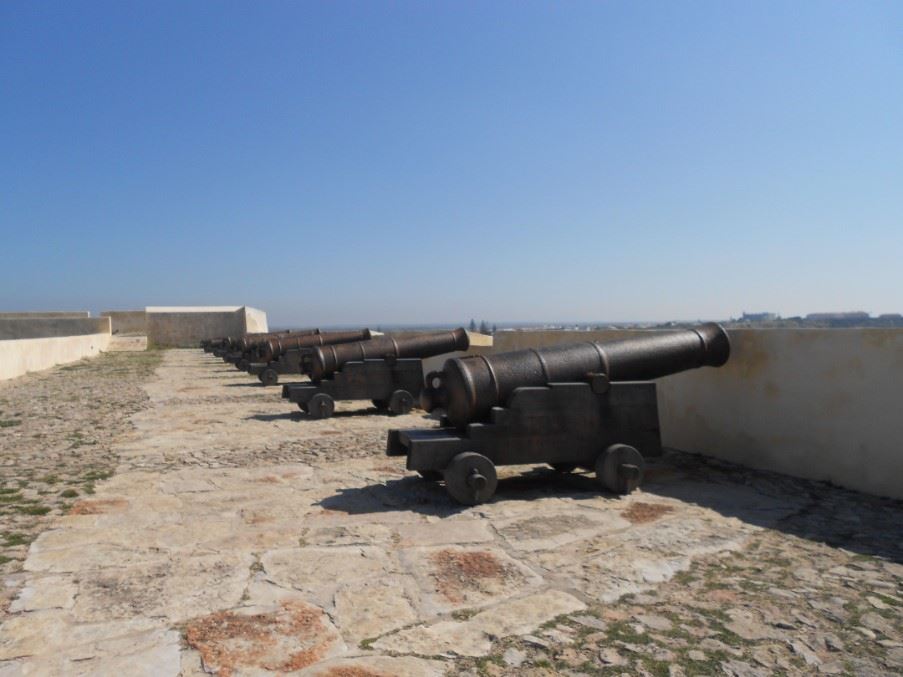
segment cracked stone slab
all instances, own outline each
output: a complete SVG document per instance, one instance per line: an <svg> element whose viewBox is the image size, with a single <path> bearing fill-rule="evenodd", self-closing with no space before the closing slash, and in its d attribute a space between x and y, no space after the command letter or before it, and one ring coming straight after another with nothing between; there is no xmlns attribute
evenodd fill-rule
<svg viewBox="0 0 903 677"><path fill-rule="evenodd" d="M328 660L300 671L299 677L440 677L446 673L446 666L439 661L410 657L368 656L366 657Z"/></svg>
<svg viewBox="0 0 903 677"><path fill-rule="evenodd" d="M186 558L146 567L111 568L95 574L81 583L73 612L81 621L100 621L121 618L146 617L165 617L171 622L177 623L207 611L230 607L239 603L247 583L249 569L255 560L250 554L238 555L219 553L210 555Z"/></svg>
<svg viewBox="0 0 903 677"><path fill-rule="evenodd" d="M384 525L368 523L343 526L303 527L300 531L299 538L305 545L320 546L337 546L387 544L395 538L395 531Z"/></svg>
<svg viewBox="0 0 903 677"><path fill-rule="evenodd" d="M495 528L510 546L518 550L528 551L553 550L575 541L586 539L604 532L616 531L629 527L630 523L624 519L615 511L571 510L538 515L531 511L512 519L499 520L495 522Z"/></svg>
<svg viewBox="0 0 903 677"><path fill-rule="evenodd" d="M521 594L527 590L542 585L542 579L528 567L513 558L498 547L449 545L426 548L409 548L400 553L406 567L417 581L424 594L425 609L432 614L446 613L458 609L482 607L493 604L503 599Z"/></svg>
<svg viewBox="0 0 903 677"><path fill-rule="evenodd" d="M483 656L490 652L493 638L528 634L544 623L560 615L581 611L586 608L585 604L571 595L560 591L551 590L512 600L506 601L493 608L483 611L464 621L441 621L428 625L420 625L385 637L373 643L374 649L401 653L410 653L427 656L448 653L463 656Z"/></svg>
<svg viewBox="0 0 903 677"><path fill-rule="evenodd" d="M99 569L112 566L126 567L139 565L162 564L166 561L166 554L159 551L137 545L133 547L103 543L95 543L91 548L84 545L49 549L44 547L44 536L54 532L45 532L32 545L23 569L30 572L68 573Z"/></svg>
<svg viewBox="0 0 903 677"><path fill-rule="evenodd" d="M700 518L686 517L681 520L666 520L658 523L636 526L622 533L589 540L578 549L571 548L532 554L530 559L547 571L550 579L572 587L601 602L613 601L624 595L648 591L689 567L694 557L740 549L754 528L745 524L733 530L715 529Z"/></svg>
<svg viewBox="0 0 903 677"><path fill-rule="evenodd" d="M401 525L395 528L399 538L398 547L425 546L451 544L485 543L495 540L487 521L469 518L441 520L432 516L425 522Z"/></svg>
<svg viewBox="0 0 903 677"><path fill-rule="evenodd" d="M334 547L309 547L274 550L262 555L261 562L268 579L280 586L304 592L309 600L325 608L331 608L338 589L361 580L375 579L384 575L391 567L390 558L384 550L373 546L338 546Z"/></svg>
<svg viewBox="0 0 903 677"><path fill-rule="evenodd" d="M10 611L15 613L22 611L34 611L58 608L63 609L70 609L73 605L78 588L71 577L59 576L46 576L33 580L30 585L22 588L19 595L10 606Z"/></svg>
<svg viewBox="0 0 903 677"><path fill-rule="evenodd" d="M348 641L356 644L364 639L377 637L415 622L419 619L416 604L411 601L410 585L406 585L404 579L398 576L387 579L383 578L358 585L343 587L335 594L335 621Z"/></svg>
<svg viewBox="0 0 903 677"><path fill-rule="evenodd" d="M116 649L117 644L129 646L154 637L165 638L168 630L165 620L144 618L100 623L80 623L68 612L53 610L16 615L10 618L0 628L0 661L26 657L47 657L50 646L62 659L75 661L92 659Z"/></svg>
<svg viewBox="0 0 903 677"><path fill-rule="evenodd" d="M287 600L276 605L265 607L245 607L218 611L187 622L185 635L187 644L199 653L205 670L222 674L263 672L284 673L293 672L344 653L345 646L338 632L322 609L304 602Z"/></svg>

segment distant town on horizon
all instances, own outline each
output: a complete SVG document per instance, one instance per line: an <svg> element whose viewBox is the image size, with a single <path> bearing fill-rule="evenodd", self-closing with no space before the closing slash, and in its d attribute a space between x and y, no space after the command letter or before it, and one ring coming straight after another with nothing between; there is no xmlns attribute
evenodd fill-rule
<svg viewBox="0 0 903 677"><path fill-rule="evenodd" d="M800 316L783 317L779 314L771 312L743 312L736 318L707 320L719 322L728 327L743 328L903 328L903 313L887 313L872 315L864 311L845 311L840 312L818 312ZM404 331L449 329L464 326L471 331L488 334L504 331L589 331L609 329L647 329L678 328L697 324L705 319L658 322L644 321L620 322L588 321L560 322L493 322L471 319L465 322L425 324L382 324L375 327L376 331ZM274 329L300 329L302 325L274 325ZM354 325L329 325L329 328L346 328Z"/></svg>

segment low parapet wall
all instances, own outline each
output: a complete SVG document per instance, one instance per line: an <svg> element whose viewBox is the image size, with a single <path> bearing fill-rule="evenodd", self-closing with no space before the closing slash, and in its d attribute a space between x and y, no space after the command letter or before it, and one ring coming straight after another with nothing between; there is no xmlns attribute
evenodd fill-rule
<svg viewBox="0 0 903 677"><path fill-rule="evenodd" d="M96 355L109 345L110 335L110 318L91 318L78 314L70 318L57 316L36 318L32 316L21 318L0 317L0 380L13 378L32 371L37 371Z"/></svg>
<svg viewBox="0 0 903 677"><path fill-rule="evenodd" d="M449 359L466 355L486 355L493 352L493 336L467 331L470 345L467 351L457 351L423 359L422 366L424 375L442 368L445 362ZM389 335L400 338L416 336L431 332L427 330L421 331L396 331L388 332Z"/></svg>
<svg viewBox="0 0 903 677"><path fill-rule="evenodd" d="M666 446L699 453L749 466L832 483L872 494L903 498L903 452L899 451L903 432L899 387L903 379L903 329L730 329L732 352L730 361L720 369L703 368L663 378L657 383L663 442ZM581 340L608 340L629 335L629 331L574 332L531 331L496 333L493 353Z"/></svg>
<svg viewBox="0 0 903 677"><path fill-rule="evenodd" d="M197 347L201 340L231 336L239 336L248 332L267 332L266 315L263 311L245 306L237 307L229 307L150 307L146 308L147 320L147 332L149 343L155 346L172 347Z"/></svg>
<svg viewBox="0 0 903 677"><path fill-rule="evenodd" d="M135 310L133 311L103 311L100 313L101 317L110 317L112 324L112 334L136 334L147 335L147 314L145 310Z"/></svg>
<svg viewBox="0 0 903 677"><path fill-rule="evenodd" d="M0 312L0 320L9 319L29 319L52 318L86 318L90 317L90 311L27 311L25 312Z"/></svg>
<svg viewBox="0 0 903 677"><path fill-rule="evenodd" d="M73 317L75 318L34 318L12 319L0 318L0 340L7 340L48 338L110 333L110 318Z"/></svg>

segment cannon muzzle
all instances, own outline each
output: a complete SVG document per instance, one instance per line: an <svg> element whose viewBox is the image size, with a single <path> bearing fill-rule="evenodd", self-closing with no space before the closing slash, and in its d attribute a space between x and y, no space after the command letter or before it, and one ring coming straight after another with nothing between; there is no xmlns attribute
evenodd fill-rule
<svg viewBox="0 0 903 677"><path fill-rule="evenodd" d="M320 347L314 350L311 360L310 376L312 380L317 381L339 370L347 362L391 357L396 358L424 358L451 352L466 350L469 346L469 340L466 330L459 328L452 331L448 331L425 334L404 338L396 338L389 336L380 336L366 342L352 343Z"/></svg>
<svg viewBox="0 0 903 677"><path fill-rule="evenodd" d="M492 407L503 406L516 387L543 386L549 383L586 381L593 374L605 374L609 381L637 381L653 379L703 366L722 366L730 356L730 342L726 331L719 324L709 323L692 329L669 332L651 332L646 335L615 341L569 343L538 349L529 349L489 356L468 356L447 360L442 371L430 373L421 401L425 409L443 408L451 424L461 428L471 422L487 420Z"/></svg>

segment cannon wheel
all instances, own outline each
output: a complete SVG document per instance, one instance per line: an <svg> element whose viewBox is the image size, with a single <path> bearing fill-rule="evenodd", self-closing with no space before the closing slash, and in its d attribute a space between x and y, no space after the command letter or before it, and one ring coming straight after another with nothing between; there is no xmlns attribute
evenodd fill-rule
<svg viewBox="0 0 903 677"><path fill-rule="evenodd" d="M643 478L645 465L644 459L635 448L625 444L614 444L607 448L596 460L595 469L597 480L609 491L620 494L629 494L641 484Z"/></svg>
<svg viewBox="0 0 903 677"><path fill-rule="evenodd" d="M563 474L571 473L577 468L577 464L573 463L550 463L549 465L556 471Z"/></svg>
<svg viewBox="0 0 903 677"><path fill-rule="evenodd" d="M497 485L497 476L495 467L491 460L480 454L473 452L464 452L455 456L443 472L447 491L454 500L465 505L475 505L489 500L495 492Z"/></svg>
<svg viewBox="0 0 903 677"><path fill-rule="evenodd" d="M260 374L259 378L264 386L273 386L278 384L278 373L273 369L267 368Z"/></svg>
<svg viewBox="0 0 903 677"><path fill-rule="evenodd" d="M400 415L410 412L414 404L413 397L408 391L399 389L393 392L389 400L388 407L391 414Z"/></svg>
<svg viewBox="0 0 903 677"><path fill-rule="evenodd" d="M443 474L441 471L431 470L420 470L422 471L417 471L421 478L426 481L435 482L441 481L443 478Z"/></svg>
<svg viewBox="0 0 903 677"><path fill-rule="evenodd" d="M245 359L241 359L235 363L235 367L241 371L246 371L249 366L249 362Z"/></svg>
<svg viewBox="0 0 903 677"><path fill-rule="evenodd" d="M335 403L333 399L330 395L323 393L317 393L308 401L306 410L311 417L317 419L322 419L329 418L334 412Z"/></svg>
<svg viewBox="0 0 903 677"><path fill-rule="evenodd" d="M388 408L388 404L386 400L382 399L372 399L371 402L376 408L380 410L384 410Z"/></svg>

